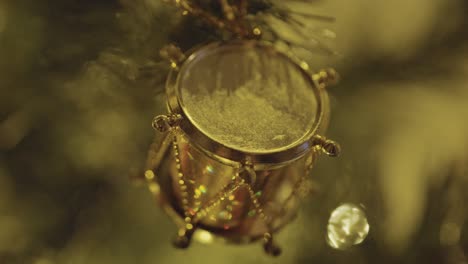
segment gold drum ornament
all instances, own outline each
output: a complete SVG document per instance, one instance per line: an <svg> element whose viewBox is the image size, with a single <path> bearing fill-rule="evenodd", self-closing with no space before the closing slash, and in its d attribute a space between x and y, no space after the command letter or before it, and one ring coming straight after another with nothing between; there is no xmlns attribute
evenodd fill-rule
<svg viewBox="0 0 468 264"><path fill-rule="evenodd" d="M156 116L152 125L158 132L149 153L145 175L153 192L164 209L173 219L179 228L174 244L180 248L188 247L195 231L202 230L230 242L243 243L263 239L264 250L271 255L279 255L281 250L273 241L273 234L292 220L297 213L301 193L307 185L311 170L318 155L324 153L330 156L337 156L341 150L338 144L322 136L326 129L329 117L329 105L326 87L337 80L337 73L331 69L312 73L306 63L296 60L290 55L267 43L253 40L211 43L185 55L172 45L162 52L170 61L172 68L168 77L166 86L168 113Z"/></svg>

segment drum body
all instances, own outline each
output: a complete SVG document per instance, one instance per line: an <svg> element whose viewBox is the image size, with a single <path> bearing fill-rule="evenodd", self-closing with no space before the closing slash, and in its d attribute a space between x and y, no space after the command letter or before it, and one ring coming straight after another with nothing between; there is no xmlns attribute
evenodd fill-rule
<svg viewBox="0 0 468 264"><path fill-rule="evenodd" d="M292 220L296 214L300 195L307 190L307 180L317 156L321 150L319 142L323 142L319 134L324 133L328 120L329 110L327 93L313 79L307 65L276 49L271 45L255 41L234 42L209 44L189 53L184 61L172 69L167 82L167 97L169 114L155 121L164 133L157 135L149 155L146 174L161 204L180 227L179 236L189 239L194 230L203 229L232 242L249 242L273 233Z"/></svg>

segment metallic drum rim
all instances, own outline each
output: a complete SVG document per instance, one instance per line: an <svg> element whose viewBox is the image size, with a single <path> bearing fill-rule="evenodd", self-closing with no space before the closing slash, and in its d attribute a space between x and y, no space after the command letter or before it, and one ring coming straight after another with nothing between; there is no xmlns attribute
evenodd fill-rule
<svg viewBox="0 0 468 264"><path fill-rule="evenodd" d="M179 64L182 66L172 68L168 76L166 84L166 88L168 107L170 113L183 116L179 124L180 130L190 140L191 144L198 148L213 158L231 166L248 161L260 167L272 165L276 167L288 164L300 158L310 151L313 147L313 137L327 128L322 125L327 123L329 113L328 96L326 90L320 87L312 77L312 73L305 69L301 65L301 61L297 59L291 54L280 51L271 44L266 42L251 40L247 41L243 40L226 43L224 42L215 42L194 49L188 52L185 60ZM303 74L310 83L310 87L316 95L317 105L317 114L312 126L304 134L299 140L287 146L277 149L273 152L247 152L229 147L211 138L200 130L196 125L191 122L190 117L186 112L180 94L180 77L188 66L198 57L209 51L224 46L248 46L267 49L285 58Z"/></svg>

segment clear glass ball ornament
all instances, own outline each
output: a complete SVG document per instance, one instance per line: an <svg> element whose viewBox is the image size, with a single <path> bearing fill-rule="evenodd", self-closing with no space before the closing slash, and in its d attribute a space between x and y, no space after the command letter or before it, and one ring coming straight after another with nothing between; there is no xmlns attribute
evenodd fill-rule
<svg viewBox="0 0 468 264"><path fill-rule="evenodd" d="M355 245L361 244L366 238L370 229L366 215L362 208L353 204L346 203L338 207L331 213L327 227L327 241L328 245L335 249L345 250Z"/></svg>

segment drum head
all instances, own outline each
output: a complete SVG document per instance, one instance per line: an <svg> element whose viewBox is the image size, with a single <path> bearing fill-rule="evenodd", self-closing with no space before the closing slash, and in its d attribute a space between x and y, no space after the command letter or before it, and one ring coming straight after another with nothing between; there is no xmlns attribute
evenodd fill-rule
<svg viewBox="0 0 468 264"><path fill-rule="evenodd" d="M177 94L180 105L185 115L196 128L209 138L226 147L239 151L249 153L272 153L282 151L302 143L310 136L311 132L317 128L321 113L320 102L320 93L307 73L296 63L287 56L268 46L256 44L256 42L240 42L203 48L191 55L183 65L178 75L177 84Z"/></svg>

